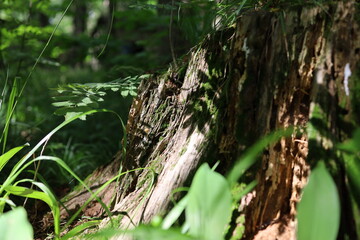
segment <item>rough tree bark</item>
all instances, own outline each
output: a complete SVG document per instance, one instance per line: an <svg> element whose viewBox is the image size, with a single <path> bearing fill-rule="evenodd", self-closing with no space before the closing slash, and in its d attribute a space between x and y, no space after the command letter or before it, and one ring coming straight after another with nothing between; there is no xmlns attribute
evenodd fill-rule
<svg viewBox="0 0 360 240"><path fill-rule="evenodd" d="M303 8L285 12L248 12L238 19L235 26L209 36L184 59L179 69L170 68L166 74L151 77L141 83L138 95L131 108L127 125L127 151L125 156L120 152L111 164L96 171L88 180L95 186L103 183L120 170L125 171L143 167L121 178L118 185L113 183L101 195L104 202L112 204L112 212L128 212L134 223L147 222L156 215L165 213L169 209L172 190L187 184L200 163L206 161L212 163L220 159L220 170L225 174L243 150L262 136L275 130L292 126L307 127L319 110L327 128L339 141L351 134L343 126L343 122L351 119L359 111L352 107L352 100L360 95L354 88L359 78L354 69L359 68L360 41L358 23L355 19L356 10L353 1L348 1L320 7ZM324 148L332 147L326 134L313 137L303 131L267 147L256 170L257 187L242 200L246 220L245 239L295 239L296 217L296 204L300 199L300 192L306 183L312 161L316 161L315 154L308 155L308 143L320 145ZM103 211L95 202L84 211L91 216L100 215ZM66 205L71 208L82 202L74 193ZM344 82L344 71L348 63L354 76ZM342 228L350 237L355 237L350 223L347 228ZM131 227L129 219L125 217L121 220L121 227ZM342 201L346 205L346 190L342 188ZM339 175L339 188L345 176ZM86 192L80 194L86 199Z"/></svg>

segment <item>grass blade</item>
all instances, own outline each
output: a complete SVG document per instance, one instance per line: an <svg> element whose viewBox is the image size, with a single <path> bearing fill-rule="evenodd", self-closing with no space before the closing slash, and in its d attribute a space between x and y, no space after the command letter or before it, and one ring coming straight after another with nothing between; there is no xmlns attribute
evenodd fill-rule
<svg viewBox="0 0 360 240"><path fill-rule="evenodd" d="M5 95L7 86L9 73L9 69L7 69L6 74L5 82L2 93L1 92L0 107L0 112L1 110L3 105L2 104L5 98Z"/></svg>
<svg viewBox="0 0 360 240"><path fill-rule="evenodd" d="M82 232L87 229L91 227L96 226L99 224L100 224L101 220L92 220L94 221L89 221L77 226L68 232L68 233L61 237L61 240L66 240L73 237L77 236Z"/></svg>
<svg viewBox="0 0 360 240"><path fill-rule="evenodd" d="M93 200L96 199L102 206L110 218L112 214L106 205L97 196L101 191L105 189L109 184L117 179L121 176L131 172L142 170L144 170L144 168L139 168L120 173L109 180L105 183L95 192L92 191L62 160L56 157L48 156L40 156L26 163L19 171L19 172L23 172L27 167L37 161L54 161L71 174L74 178L80 182L91 195L91 196L78 210L67 222L61 231L62 231L68 227L76 218L87 205L89 203ZM0 185L2 189L4 187ZM20 182L23 180L19 181ZM55 200L55 195L54 198Z"/></svg>
<svg viewBox="0 0 360 240"><path fill-rule="evenodd" d="M6 198L0 198L0 203L2 204L3 202L5 206L5 203L9 205L12 209L16 208L16 204L11 200L5 197ZM1 210L0 213L3 213L3 210Z"/></svg>
<svg viewBox="0 0 360 240"><path fill-rule="evenodd" d="M5 120L5 124L2 135L0 140L3 144L2 151L2 155L5 151L7 141L7 139L10 123L13 113L13 108L15 104L16 99L18 95L18 80L19 79L15 78L11 91L9 98L9 100L7 104L7 108Z"/></svg>
<svg viewBox="0 0 360 240"><path fill-rule="evenodd" d="M0 172L10 159L17 153L26 146L29 146L29 144L25 144L25 145L17 147L14 148L8 151L2 155L0 157Z"/></svg>
<svg viewBox="0 0 360 240"><path fill-rule="evenodd" d="M225 228L231 216L232 210L232 199L229 185L225 178L220 174L211 170L207 164L203 164L196 173L188 193L188 203L185 210L186 216L186 222L190 225L189 234L200 239L215 240L223 239Z"/></svg>
<svg viewBox="0 0 360 240"><path fill-rule="evenodd" d="M48 204L51 208L52 204L52 202L50 198L43 192L20 186L15 186L12 185L5 187L5 191L13 195L24 197L41 200Z"/></svg>
<svg viewBox="0 0 360 240"><path fill-rule="evenodd" d="M54 229L55 235L58 239L60 232L59 233L60 227L60 213L59 204L56 197L55 196L52 192L45 184L29 179L23 179L13 184L15 185L7 186L5 189L8 193L26 198L28 198L37 199L45 202L50 208L52 212L54 220ZM41 191L33 190L33 189L20 186L15 186L18 184L23 182L29 182L38 187L43 191Z"/></svg>
<svg viewBox="0 0 360 240"><path fill-rule="evenodd" d="M111 112L115 114L119 118L121 117L116 113L112 111L104 109L97 110L93 110L83 113L81 113L71 118L66 120L55 128L48 134L18 162L15 165L9 175L4 182L0 187L0 196L8 186L12 186L14 182L19 175L21 173L32 163L37 161L46 160L52 160L56 162L65 169L77 179L94 197L92 199L96 198L100 203L105 210L110 217L111 213L104 203L95 195L94 196L92 192L88 186L74 173L71 170L65 163L58 158L52 157L46 157L42 156L34 159L30 161L28 161L31 156L44 144L50 139L52 135L68 124L77 119L83 116L88 115L99 112ZM4 202L0 202L0 212L2 212L5 204ZM56 214L58 213L53 213Z"/></svg>
<svg viewBox="0 0 360 240"><path fill-rule="evenodd" d="M168 229L177 221L181 214L185 209L185 208L188 203L188 199L187 194L186 196L182 198L176 206L172 208L172 209L167 215L163 221L161 226L163 230L164 229Z"/></svg>
<svg viewBox="0 0 360 240"><path fill-rule="evenodd" d="M280 130L266 136L260 140L258 141L252 146L239 158L230 172L227 178L231 186L233 186L237 181L244 173L247 170L257 161L257 156L271 143L273 143L277 141L283 137L290 136L293 131L293 128L289 128L284 130Z"/></svg>
<svg viewBox="0 0 360 240"><path fill-rule="evenodd" d="M25 164L32 155L45 143L58 131L65 126L75 120L82 117L83 116L88 115L99 112L110 112L114 113L113 111L104 109L100 109L96 110L93 110L83 113L77 115L65 121L59 125L55 128L48 134L31 150L15 165L8 177L0 188L0 194L4 191L4 187L13 183L17 177L24 169L21 171L19 171ZM115 114L118 116L116 113Z"/></svg>

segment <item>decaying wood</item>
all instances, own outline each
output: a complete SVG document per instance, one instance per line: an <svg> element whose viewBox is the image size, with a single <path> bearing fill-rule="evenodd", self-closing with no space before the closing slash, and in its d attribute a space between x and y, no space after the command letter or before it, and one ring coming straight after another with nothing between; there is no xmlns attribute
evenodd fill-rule
<svg viewBox="0 0 360 240"><path fill-rule="evenodd" d="M314 8L288 13L282 18L275 14L260 14L256 17L252 16L250 21L245 17L240 20L239 28L237 32L238 42L237 48L241 49L247 38L249 56L248 63L253 63L257 84L251 89L258 92L259 99L253 104L258 108L254 114L253 120L257 131L264 134L271 130L291 126L306 127L312 115L314 105L323 100L323 96L333 96L321 106L328 117L330 131L340 131L338 122L333 118L339 114L339 102L344 101L350 102L350 96L346 96L344 86L344 70L347 63L354 68L359 57L356 51L360 45L358 35L358 27L354 20L355 9L353 2L340 3L323 8ZM296 204L300 199L300 191L306 183L309 172L308 156L308 134L295 134L290 138L284 139L269 148L262 158L261 170L257 172L258 185L256 189L256 196L246 210L246 228L245 237L251 239L269 239L269 235L274 237L270 239L296 239L295 233L296 221ZM241 30L247 23L250 27L246 30ZM350 107L349 103L346 108Z"/></svg>
<svg viewBox="0 0 360 240"><path fill-rule="evenodd" d="M209 65L206 61L209 50L201 47L197 52L192 54L191 60L183 78L171 72L167 75L143 83L140 88L140 94L134 102L133 109L138 112L128 121L129 139L128 146L135 146L129 148L126 161L136 162L136 167L148 167L139 174L134 174L134 179L138 183L132 192L119 198L113 211L127 211L132 218L132 222L136 223L143 222L149 222L155 215L163 213L168 208L173 190L183 185L193 173L203 158L208 147L214 140L210 138L210 128L214 127L214 116L210 116L207 109L195 109L198 101L205 101L198 98L204 97L199 94L202 82L209 77ZM157 176L153 186L145 181L151 173L151 169ZM214 95L211 103L204 103L196 107L212 107L208 104L215 103L218 97ZM129 226L130 222L128 218L123 218L122 226ZM147 200L139 204L140 196L145 196ZM136 106L138 101L142 101L140 108ZM209 118L203 118L200 114L209 115ZM145 140L150 141L146 144L138 144ZM141 131L144 126L147 130ZM141 134L136 136L140 130Z"/></svg>
<svg viewBox="0 0 360 240"><path fill-rule="evenodd" d="M305 8L285 13L251 12L239 18L235 28L213 34L191 52L189 63L181 69L169 69L167 74L152 77L142 82L139 93L131 108L127 125L127 152L125 156L119 154L111 165L96 171L94 179L103 179L103 171L107 172L105 180L117 174L117 170L126 171L138 168L144 168L120 177L119 185L111 185L102 193L113 196L103 199L109 205L113 199L112 212L127 212L131 219L124 217L119 227L132 227L132 223L149 222L155 215L165 213L169 208L173 190L188 183L192 175L202 161L221 161L220 170L226 172L241 152L258 138L275 130L292 126L298 127L292 136L270 146L266 149L256 175L258 184L243 212L246 218L245 238L252 239L286 239L295 239L296 218L296 205L300 198L300 192L306 183L309 174L308 143L309 136L303 131L313 114L314 106L321 103L331 130L342 140L335 118L341 109L346 109L346 114L352 114L348 88L352 86L351 79L344 86L344 72L346 63L355 70L360 51L359 28L354 19L355 11L354 2L348 1L322 7Z"/></svg>

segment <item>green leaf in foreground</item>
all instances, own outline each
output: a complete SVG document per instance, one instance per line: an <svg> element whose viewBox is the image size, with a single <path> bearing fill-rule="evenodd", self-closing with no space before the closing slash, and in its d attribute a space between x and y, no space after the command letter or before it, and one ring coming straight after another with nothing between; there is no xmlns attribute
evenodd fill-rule
<svg viewBox="0 0 360 240"><path fill-rule="evenodd" d="M167 215L163 221L161 226L163 230L164 229L169 229L179 218L182 213L186 207L188 203L188 199L187 195L180 200L178 204L173 207L173 208Z"/></svg>
<svg viewBox="0 0 360 240"><path fill-rule="evenodd" d="M18 196L31 198L41 200L48 204L51 208L53 204L53 203L48 195L43 192L20 186L8 186L4 189L9 193Z"/></svg>
<svg viewBox="0 0 360 240"><path fill-rule="evenodd" d="M3 240L15 240L13 239L29 240L33 239L33 230L31 225L28 221L26 212L24 208L20 207L4 214L0 215L0 238Z"/></svg>
<svg viewBox="0 0 360 240"><path fill-rule="evenodd" d="M23 148L26 146L29 146L29 144L25 144L25 145L17 147L14 148L8 151L2 155L0 157L0 172L10 159L18 152Z"/></svg>
<svg viewBox="0 0 360 240"><path fill-rule="evenodd" d="M312 172L307 186L305 187L302 199L298 206L298 240L331 240L336 239L339 227L340 217L340 205L339 198L336 186L332 178L327 170L323 161L321 161Z"/></svg>
<svg viewBox="0 0 360 240"><path fill-rule="evenodd" d="M185 211L186 213L186 222L190 227L189 231L190 235L201 239L212 240L218 240L223 238L225 227L230 219L232 208L231 210L232 199L229 184L223 176L211 170L207 164L203 164L196 173L187 196L188 198L188 204Z"/></svg>

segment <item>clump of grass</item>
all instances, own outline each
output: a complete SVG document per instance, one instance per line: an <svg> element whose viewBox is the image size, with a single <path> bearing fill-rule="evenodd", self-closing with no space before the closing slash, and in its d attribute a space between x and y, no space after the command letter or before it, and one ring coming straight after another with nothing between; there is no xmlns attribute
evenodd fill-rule
<svg viewBox="0 0 360 240"><path fill-rule="evenodd" d="M49 186L39 177L40 181L36 180L38 176L37 168L35 171L29 171L34 175L32 179L25 178L19 179L20 175L27 170L30 165L44 161L50 161L54 162L68 173L87 189L91 193L91 197L87 203L96 198L110 217L111 213L107 207L96 195L100 191L93 193L87 185L70 169L64 161L56 157L43 155L43 151L46 145L52 136L62 128L75 120L94 113L103 112L113 112L105 109L99 109L79 113L67 119L56 127L36 144L31 150L15 163L10 172L4 176L4 179L0 186L0 221L13 221L13 218L19 217L22 221L25 219L23 210L17 208L15 204L12 200L12 196L36 199L43 201L50 207L54 221L54 231L55 239L59 239L61 230L60 225L60 211L59 202ZM0 110L6 106L6 110L4 126L0 141L2 144L2 153L0 156L0 172L2 172L5 166L15 158L16 154L30 144L26 144L6 151L7 141L11 119L27 84L44 53L55 33L63 18L72 4L73 0L71 0L67 6L45 45L32 67L27 77L21 87L19 78L15 78L12 84L10 94L8 99L5 103L6 90L8 89L8 75L7 75L4 88L1 95ZM26 221L23 221L21 226L19 226L22 230L27 229L21 239L32 239L32 231L28 231L29 227ZM15 230L7 234L7 240L17 236ZM4 216L5 205L9 206L14 210ZM67 223L65 228L74 220L79 213L78 211ZM109 181L100 188L101 190L110 183ZM113 113L118 117L123 125L121 118L114 111ZM120 178L118 176L111 181ZM34 185L38 190L33 189ZM70 234L74 234L73 230ZM37 157L34 156L38 153ZM32 185L29 187L26 185Z"/></svg>
<svg viewBox="0 0 360 240"><path fill-rule="evenodd" d="M14 208L15 206L10 197L12 195L28 198L38 199L45 202L50 207L54 220L54 230L55 238L58 239L60 235L60 232L70 225L76 218L84 207L95 198L100 203L110 217L112 215L107 206L96 195L112 182L118 179L122 175L128 172L121 173L107 182L94 193L90 189L60 158L41 155L32 159L30 158L42 147L44 147L51 137L62 128L75 120L80 118L85 115L102 112L110 112L115 113L111 111L103 109L99 110L94 110L83 113L66 120L48 134L19 161L15 165L0 187L0 215L4 212L5 205L7 204ZM50 189L45 183L33 180L33 179L22 179L18 180L19 175L27 169L31 165L36 162L40 162L41 161L53 161L66 171L90 192L91 196L81 208L70 218L62 229L60 229L60 212L59 203L56 197ZM21 150L27 145L17 147L12 149L0 156L0 172L7 163ZM40 191L27 187L19 186L24 183L30 183L40 189ZM34 173L34 180L36 178L36 171Z"/></svg>

